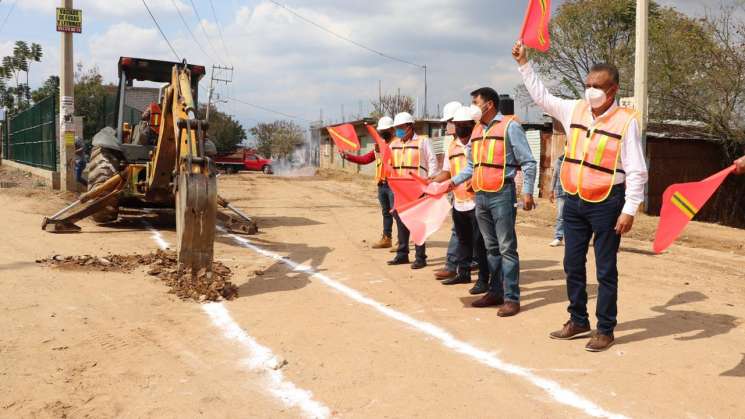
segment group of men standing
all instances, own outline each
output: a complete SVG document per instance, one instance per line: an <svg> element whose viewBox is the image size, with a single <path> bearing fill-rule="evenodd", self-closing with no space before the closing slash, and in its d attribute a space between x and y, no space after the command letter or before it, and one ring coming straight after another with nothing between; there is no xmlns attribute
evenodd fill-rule
<svg viewBox="0 0 745 419"><path fill-rule="evenodd" d="M409 264L409 232L394 210L394 196L386 180L388 175L405 176L412 170L436 185L434 189L452 191L455 250L453 259L454 272L438 272L436 276L446 285L471 283L471 268L478 266L478 280L470 292L483 295L471 305L475 307L498 307L497 316L510 317L520 313L520 263L515 225L518 207L530 212L535 206L533 196L537 165L522 127L514 118L499 113L499 94L487 86L472 92L472 105L463 106L456 102L447 105L443 119L454 138L448 148L440 171L429 140L415 134L413 117L406 112L379 121L378 131L390 145L392 174L384 172L385 165L377 149L364 156L343 155L347 160L362 164L377 162L376 178L384 222L383 238L373 248L392 247L392 219L396 220L399 235L395 258L387 263L394 265ZM621 77L612 64L598 64L592 67L586 79L584 97L578 100L564 100L551 95L537 76L528 61L525 47L518 41L512 51L525 85L535 104L562 124L567 138L564 155L556 165L557 172L552 197L561 201L560 221L553 245L565 244L564 267L566 277L569 319L560 329L548 334L551 339L566 340L590 336L585 349L591 352L604 351L613 345L617 320L618 278L617 257L622 236L631 230L637 210L642 202L648 175L642 147L640 125L636 111L615 104ZM592 239L599 285L596 309L597 327L592 332L588 310L586 259ZM411 267L418 270L426 266L426 248L416 246L416 258ZM524 173L519 204L515 182L518 169ZM745 172L745 156L736 162L738 174Z"/></svg>

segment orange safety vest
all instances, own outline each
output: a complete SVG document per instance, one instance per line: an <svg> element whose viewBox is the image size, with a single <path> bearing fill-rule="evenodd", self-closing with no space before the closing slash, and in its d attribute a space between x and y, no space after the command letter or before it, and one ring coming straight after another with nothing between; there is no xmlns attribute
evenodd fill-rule
<svg viewBox="0 0 745 419"><path fill-rule="evenodd" d="M450 167L449 171L452 178L456 177L467 165L468 161L465 152L465 147L461 145L459 140L455 139L449 145L448 156ZM456 202L465 202L472 201L474 197L474 193L469 191L471 183L469 180L455 187L454 192Z"/></svg>
<svg viewBox="0 0 745 419"><path fill-rule="evenodd" d="M573 115L565 149L565 157L561 167L560 177L562 186L567 193L573 195L578 195L582 200L593 203L602 202L608 197L614 185L617 171L623 173L618 167L618 163L623 141L630 123L638 116L632 108L618 107L608 114L593 121L590 104L581 99L576 106Z"/></svg>
<svg viewBox="0 0 745 419"><path fill-rule="evenodd" d="M382 153L378 149L377 144L375 147L375 165L376 163L375 181L378 183L386 180L388 175L384 170L385 165L382 159Z"/></svg>
<svg viewBox="0 0 745 419"><path fill-rule="evenodd" d="M498 123L492 122L485 132L482 124L477 124L473 131L471 139L472 156L474 171L471 181L474 191L497 192L501 190L505 182L506 170L505 172L507 146L509 139L507 135L507 127L514 121L514 116L506 116Z"/></svg>
<svg viewBox="0 0 745 419"><path fill-rule="evenodd" d="M399 138L395 138L390 147L392 152L392 157L393 163L392 168L396 175L401 176L407 176L410 171L418 172L426 170L420 165L421 157L421 151L422 137L417 136L405 143Z"/></svg>

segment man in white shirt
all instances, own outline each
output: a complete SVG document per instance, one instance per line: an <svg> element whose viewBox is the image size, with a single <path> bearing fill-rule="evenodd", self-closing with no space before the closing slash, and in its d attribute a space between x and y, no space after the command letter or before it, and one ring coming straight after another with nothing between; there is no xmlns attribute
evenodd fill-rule
<svg viewBox="0 0 745 419"><path fill-rule="evenodd" d="M570 319L562 329L551 333L550 338L566 340L585 335L591 330L587 308L586 275L586 257L591 237L595 236L594 247L599 285L596 311L597 327L585 349L592 352L604 351L614 343L613 331L617 324L617 291L618 283L617 254L622 236L631 230L637 210L644 198L644 186L648 178L638 121L633 111L616 105L615 97L619 89L619 74L615 66L608 64L594 65L587 77L585 98L581 100L564 100L551 95L539 79L528 61L525 47L518 41L513 48L513 55L519 65L524 83L534 102L547 113L560 121L567 131L567 146L561 174L562 185L568 194L564 209L565 237L564 267L567 278Z"/></svg>
<svg viewBox="0 0 745 419"><path fill-rule="evenodd" d="M415 133L413 116L405 111L396 115L394 119L395 139L390 143L394 176L408 176L412 171L425 178L438 174L438 164L436 156L433 151L429 137L419 136ZM387 263L390 265L400 265L409 263L409 247L410 231L401 220L397 213L394 216L397 224L398 236L398 246L395 258ZM416 258L410 267L415 270L426 267L426 244L421 246L415 246Z"/></svg>
<svg viewBox="0 0 745 419"><path fill-rule="evenodd" d="M456 276L443 281L443 285L465 284L471 282L471 266L474 259L479 263L479 275L477 283L469 292L473 295L482 294L488 292L490 274L485 243L476 216L476 208L475 195L471 188L470 182L465 182L453 190L453 206L452 217L458 243L457 250L457 263ZM468 165L467 146L471 139L472 132L476 124L474 117L478 107L461 106L454 114L452 121L455 128L455 137L447 149L441 173L432 179L435 182L444 182L461 173Z"/></svg>

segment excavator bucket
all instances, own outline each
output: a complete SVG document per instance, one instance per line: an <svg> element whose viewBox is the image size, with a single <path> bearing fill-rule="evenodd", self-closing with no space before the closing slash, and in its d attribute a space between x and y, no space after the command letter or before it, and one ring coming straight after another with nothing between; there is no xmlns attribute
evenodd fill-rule
<svg viewBox="0 0 745 419"><path fill-rule="evenodd" d="M176 209L177 239L177 249L179 268L196 273L203 269L207 271L211 270L213 255L216 222L217 202L217 185L215 176L201 173L178 173L177 183Z"/></svg>

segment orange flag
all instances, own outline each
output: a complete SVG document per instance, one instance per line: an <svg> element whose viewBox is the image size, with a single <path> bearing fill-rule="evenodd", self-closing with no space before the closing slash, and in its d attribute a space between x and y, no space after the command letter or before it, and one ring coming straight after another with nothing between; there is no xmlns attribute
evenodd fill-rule
<svg viewBox="0 0 745 419"><path fill-rule="evenodd" d="M551 7L550 0L529 0L529 3L520 37L521 40L525 46L544 52L548 51L550 45L549 26Z"/></svg>
<svg viewBox="0 0 745 419"><path fill-rule="evenodd" d="M394 194L394 210L399 211L400 208L418 199L423 195L424 185L423 185L412 177L388 177L388 183Z"/></svg>
<svg viewBox="0 0 745 419"><path fill-rule="evenodd" d="M411 239L416 245L421 246L426 242L427 238L440 229L452 206L445 195L443 194L436 196L427 196L405 205L398 210L399 217L409 230Z"/></svg>
<svg viewBox="0 0 745 419"><path fill-rule="evenodd" d="M659 254L669 247L679 236L690 221L701 209L721 185L726 178L736 169L734 165L700 182L674 184L667 188L663 195L663 203L658 227L653 247L654 252Z"/></svg>
<svg viewBox="0 0 745 419"><path fill-rule="evenodd" d="M369 134L375 141L378 146L378 148L383 165L383 173L386 174L386 179L391 171L391 159L392 153L390 148L386 141L380 136L376 128L370 125L365 124L366 130L367 128Z"/></svg>
<svg viewBox="0 0 745 419"><path fill-rule="evenodd" d="M340 151L358 151L360 148L360 143L353 125L351 124L345 124L333 127L327 127L330 136Z"/></svg>

